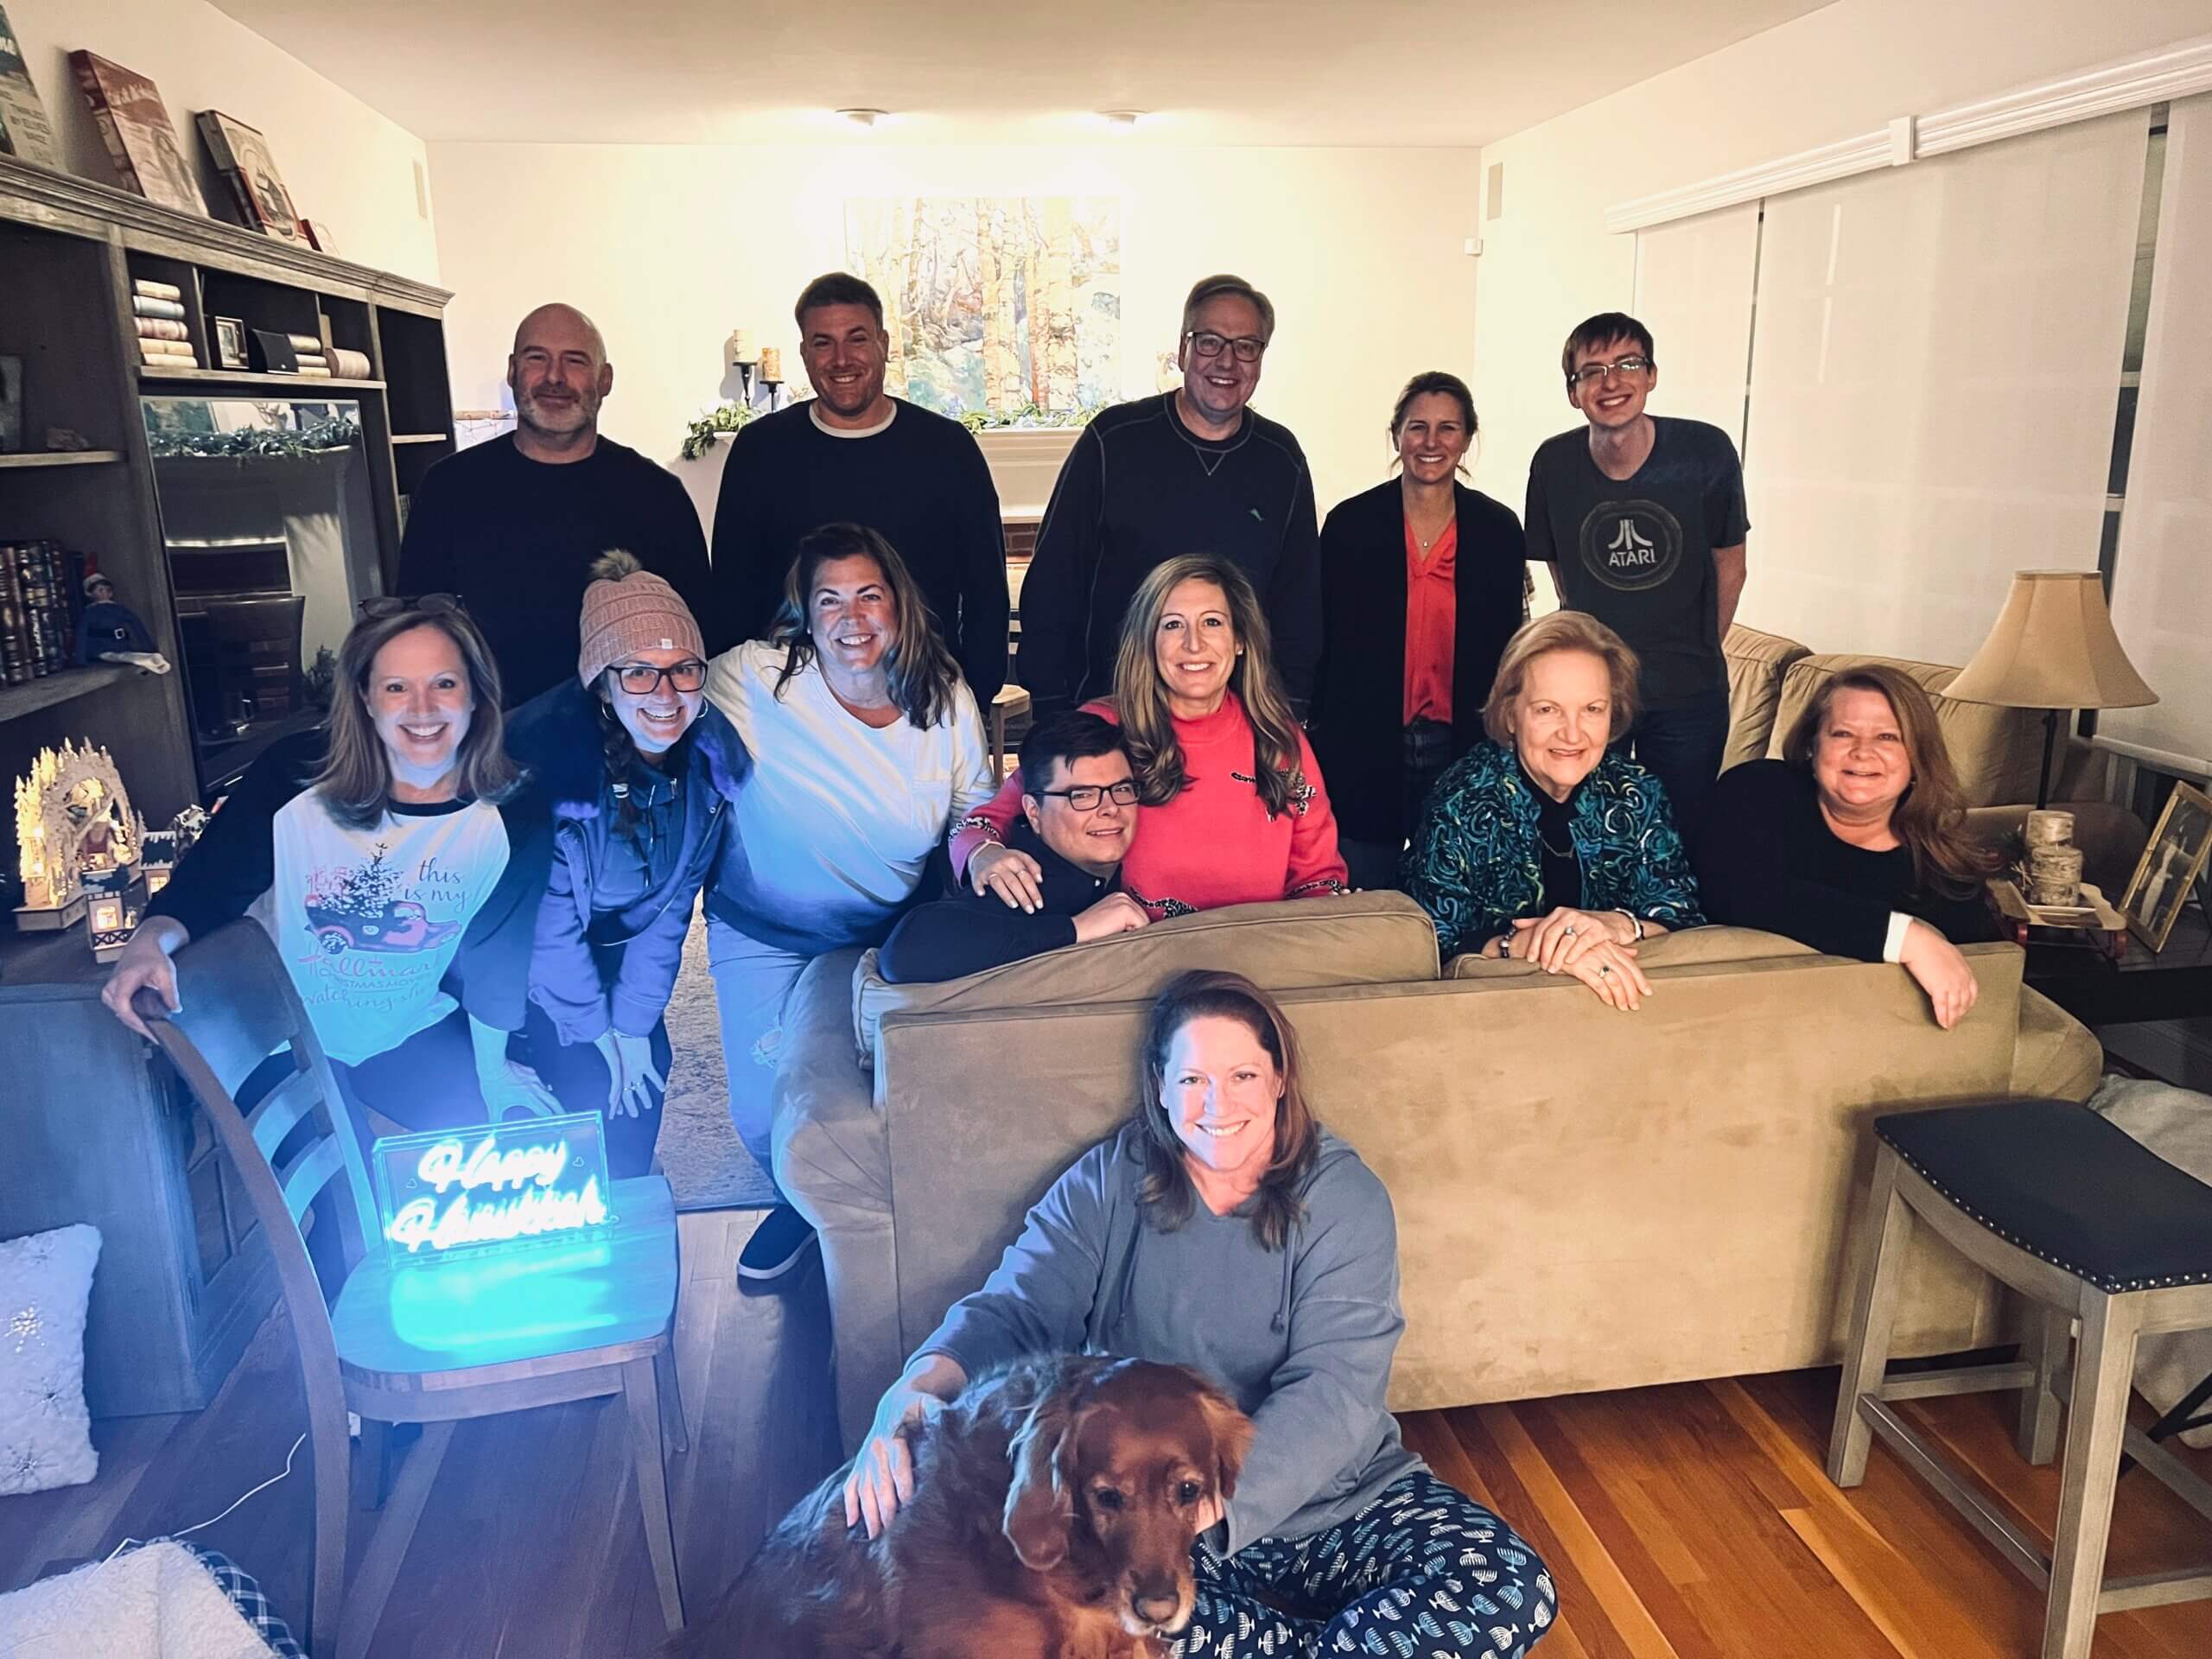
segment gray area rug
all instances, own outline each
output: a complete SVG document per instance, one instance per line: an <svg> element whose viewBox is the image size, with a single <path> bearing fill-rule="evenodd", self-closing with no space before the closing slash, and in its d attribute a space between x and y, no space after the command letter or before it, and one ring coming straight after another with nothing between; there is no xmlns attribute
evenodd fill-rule
<svg viewBox="0 0 2212 1659"><path fill-rule="evenodd" d="M777 1202L773 1184L746 1150L731 1122L715 994L707 959L704 918L696 915L686 941L682 969L665 1017L674 1054L657 1153L657 1165L670 1181L678 1210L766 1207Z"/></svg>

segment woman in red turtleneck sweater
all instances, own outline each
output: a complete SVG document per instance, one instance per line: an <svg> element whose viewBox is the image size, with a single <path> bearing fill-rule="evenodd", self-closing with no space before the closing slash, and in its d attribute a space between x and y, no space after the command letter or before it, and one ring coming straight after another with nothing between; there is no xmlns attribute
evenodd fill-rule
<svg viewBox="0 0 2212 1659"><path fill-rule="evenodd" d="M1143 804L1139 831L1122 867L1122 886L1154 918L1232 905L1347 891L1333 814L1313 754L1274 679L1265 617L1249 581L1233 563L1207 556L1185 556L1156 567L1135 595L1124 620L1115 674L1116 697L1084 706L1122 727ZM988 804L956 827L950 843L953 868L981 893L995 893L1009 905L1033 910L1041 898L1034 861L1001 844L1004 830L1019 817L1024 785L1017 770Z"/></svg>

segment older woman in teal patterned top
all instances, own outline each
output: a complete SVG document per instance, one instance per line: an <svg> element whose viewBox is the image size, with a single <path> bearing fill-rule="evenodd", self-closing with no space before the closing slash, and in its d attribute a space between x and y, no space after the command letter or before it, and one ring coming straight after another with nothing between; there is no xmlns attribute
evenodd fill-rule
<svg viewBox="0 0 2212 1659"><path fill-rule="evenodd" d="M1524 625L1508 644L1483 717L1488 737L1439 779L1402 861L1403 887L1432 916L1445 958L1467 953L1533 960L1549 972L1572 974L1616 1009L1636 1009L1652 988L1636 961L1640 942L1671 929L1703 925L1694 880L1662 785L1645 768L1607 750L1611 737L1628 729L1635 713L1637 656L1611 629L1583 613L1556 612Z"/></svg>

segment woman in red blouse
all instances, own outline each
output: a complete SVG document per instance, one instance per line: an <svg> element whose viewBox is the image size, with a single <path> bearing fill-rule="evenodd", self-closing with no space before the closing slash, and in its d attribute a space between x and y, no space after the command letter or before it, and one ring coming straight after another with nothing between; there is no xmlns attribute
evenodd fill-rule
<svg viewBox="0 0 2212 1659"><path fill-rule="evenodd" d="M1139 832L1122 867L1122 886L1154 919L1225 906L1342 893L1347 886L1328 796L1313 753L1274 677L1266 618L1249 580L1232 563L1209 556L1187 556L1164 562L1143 581L1124 618L1115 671L1115 697L1084 706L1121 726L1142 803ZM1001 842L1019 813L1025 784L1017 770L991 801L956 828L950 842L952 868L977 891L1031 911L1041 901L1037 861Z"/></svg>
<svg viewBox="0 0 2212 1659"><path fill-rule="evenodd" d="M1311 723L1314 747L1333 785L1344 855L1357 887L1396 887L1400 852L1436 777L1483 738L1481 715L1505 642L1527 616L1524 537L1513 511L1456 480L1478 426L1470 392L1462 379L1445 372L1417 374L1400 395L1389 428L1400 469L1398 477L1338 505L1321 535L1324 639Z"/></svg>

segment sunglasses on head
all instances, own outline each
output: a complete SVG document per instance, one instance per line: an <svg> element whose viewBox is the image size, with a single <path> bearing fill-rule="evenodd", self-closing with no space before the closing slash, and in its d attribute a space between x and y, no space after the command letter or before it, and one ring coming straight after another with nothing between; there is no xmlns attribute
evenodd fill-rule
<svg viewBox="0 0 2212 1659"><path fill-rule="evenodd" d="M363 600L359 607L360 616L367 620L380 620L412 612L431 614L449 613L465 616L468 613L465 602L459 595L444 593L432 593L413 596L377 596Z"/></svg>

